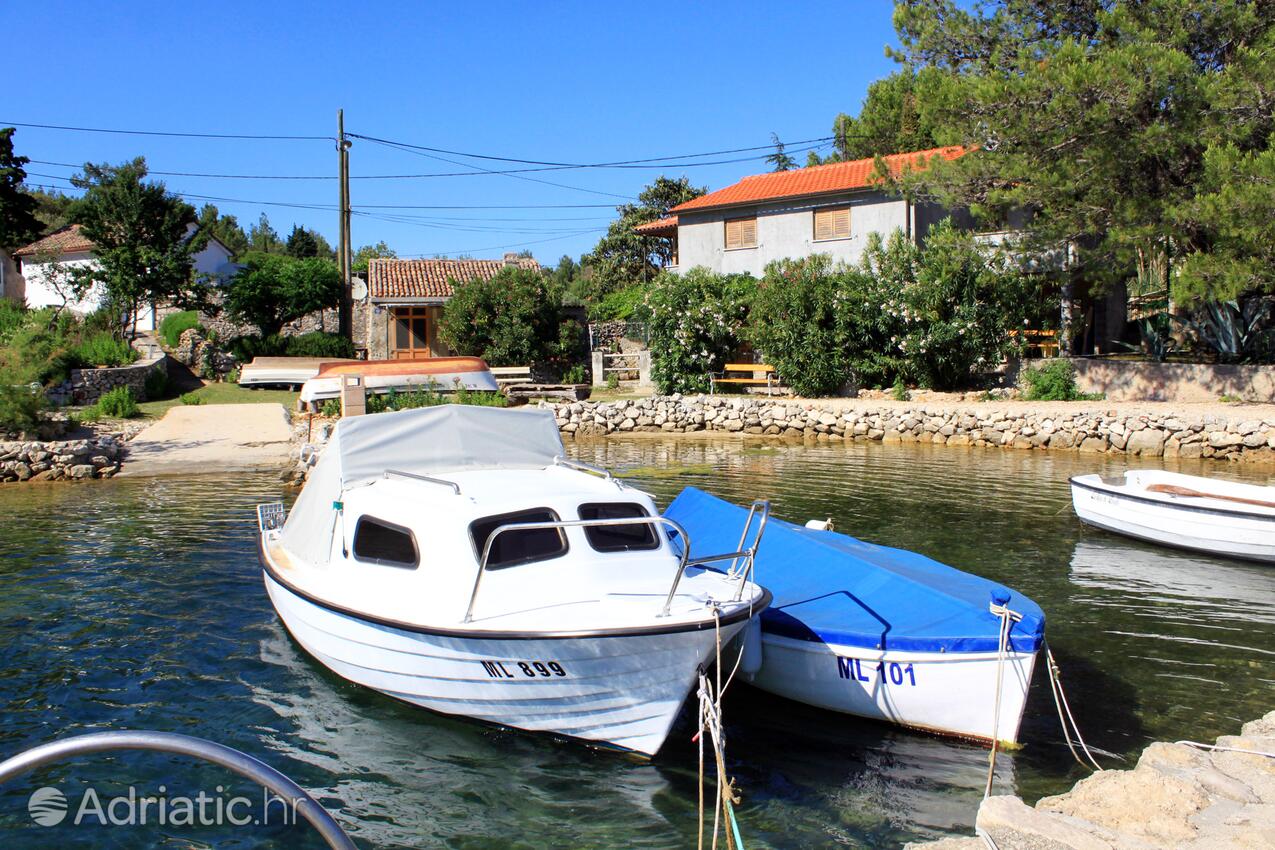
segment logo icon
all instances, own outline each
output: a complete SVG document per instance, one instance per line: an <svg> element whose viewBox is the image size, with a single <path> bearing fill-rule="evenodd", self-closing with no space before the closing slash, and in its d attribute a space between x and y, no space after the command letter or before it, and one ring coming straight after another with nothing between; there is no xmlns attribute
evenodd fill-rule
<svg viewBox="0 0 1275 850"><path fill-rule="evenodd" d="M68 804L65 795L56 787L45 786L38 789L30 796L28 803L28 811L34 822L42 826L56 826L66 818Z"/></svg>

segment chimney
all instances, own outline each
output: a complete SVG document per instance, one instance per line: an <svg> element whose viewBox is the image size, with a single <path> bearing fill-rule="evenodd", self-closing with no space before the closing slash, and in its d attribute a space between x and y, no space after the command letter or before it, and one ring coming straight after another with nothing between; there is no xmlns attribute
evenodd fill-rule
<svg viewBox="0 0 1275 850"><path fill-rule="evenodd" d="M518 265L520 259L518 254L514 252L506 252L503 256L503 261L505 266L514 266Z"/></svg>

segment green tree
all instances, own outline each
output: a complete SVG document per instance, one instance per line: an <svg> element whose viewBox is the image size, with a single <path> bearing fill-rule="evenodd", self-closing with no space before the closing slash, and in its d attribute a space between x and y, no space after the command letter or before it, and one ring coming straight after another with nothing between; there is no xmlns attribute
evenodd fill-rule
<svg viewBox="0 0 1275 850"><path fill-rule="evenodd" d="M581 330L577 322L565 319L562 306L562 292L541 271L507 266L489 280L453 281L454 294L446 303L439 326L440 336L451 348L465 355L481 357L492 366L546 365L560 370L566 361L578 355L577 344Z"/></svg>
<svg viewBox="0 0 1275 850"><path fill-rule="evenodd" d="M1182 280L1181 292L1200 298L1227 297L1241 287L1275 288L1275 276L1257 248L1275 243L1275 193L1262 186L1265 152L1270 151L1272 127L1272 30L1275 20L1269 3L1255 0L1107 0L1000 0L973 5L953 0L913 0L897 6L894 20L902 46L895 56L916 69L919 112L940 143L979 146L978 153L906 177L899 182L919 197L932 197L951 207L969 207L978 216L992 219L1008 208L1031 211L1030 242L1041 250L1071 249L1073 268L1097 282L1132 278L1138 257L1167 256ZM1243 219L1226 212L1231 202L1243 205Z"/></svg>
<svg viewBox="0 0 1275 850"><path fill-rule="evenodd" d="M230 250L233 258L238 258L249 250L249 240L239 223L234 215L222 215L216 206L207 202L199 211L198 222L200 229L218 240Z"/></svg>
<svg viewBox="0 0 1275 850"><path fill-rule="evenodd" d="M609 227L607 232L588 255L582 258L582 264L588 268L584 294L588 300L595 301L615 290L652 279L672 257L672 246L668 239L643 236L634 232L633 227L667 216L672 207L705 194L706 189L692 186L687 178L672 179L661 176L641 192L637 204L622 204L616 208L619 217Z"/></svg>
<svg viewBox="0 0 1275 850"><path fill-rule="evenodd" d="M339 303L341 291L340 275L334 263L324 258L294 258L283 255L254 252L243 257L244 266L226 287L225 308L233 318L255 325L264 336L278 334L284 325L315 311L333 307Z"/></svg>
<svg viewBox="0 0 1275 850"><path fill-rule="evenodd" d="M71 178L71 183L85 192L73 208L73 215L83 226L83 234L95 245L94 253L101 267L95 275L102 285L107 303L119 314L135 317L143 303L173 304L184 310L200 307L205 301L206 290L193 279L193 256L207 244L207 235L198 232L196 211L158 182L145 182L147 170L144 158L138 158L118 166L86 164L82 173Z"/></svg>
<svg viewBox="0 0 1275 850"><path fill-rule="evenodd" d="M28 157L14 155L13 139L15 128L0 128L0 249L10 252L31 242L40 234L42 227L37 215L37 201L23 190L22 184L26 177L24 166L30 162Z"/></svg>
<svg viewBox="0 0 1275 850"><path fill-rule="evenodd" d="M288 255L295 258L311 258L319 255L319 245L313 234L306 229L294 224L293 228L287 240L285 250Z"/></svg>
<svg viewBox="0 0 1275 850"><path fill-rule="evenodd" d="M364 245L357 249L352 258L352 270L354 274L365 275L368 270L369 260L380 258L397 258L397 253L384 242L380 241L374 245Z"/></svg>
<svg viewBox="0 0 1275 850"><path fill-rule="evenodd" d="M937 146L934 128L920 108L917 91L918 85L917 75L908 67L870 84L857 118L840 113L832 123L833 151L822 160L814 150L808 154L808 165L850 161L895 153L929 149Z"/></svg>
<svg viewBox="0 0 1275 850"><path fill-rule="evenodd" d="M72 213L74 205L77 199L60 192L41 190L36 190L29 193L36 203L36 214L41 226L39 236L43 236L65 227L72 223Z"/></svg>
<svg viewBox="0 0 1275 850"><path fill-rule="evenodd" d="M250 249L255 252L266 253L282 253L284 249L284 243L271 225L265 212L260 214L258 222L250 228L248 236Z"/></svg>
<svg viewBox="0 0 1275 850"><path fill-rule="evenodd" d="M787 171L796 168L796 160L790 155L785 152L785 145L779 138L777 134L772 132L772 140L776 149L774 153L767 156L764 160L773 166L773 171L778 172Z"/></svg>

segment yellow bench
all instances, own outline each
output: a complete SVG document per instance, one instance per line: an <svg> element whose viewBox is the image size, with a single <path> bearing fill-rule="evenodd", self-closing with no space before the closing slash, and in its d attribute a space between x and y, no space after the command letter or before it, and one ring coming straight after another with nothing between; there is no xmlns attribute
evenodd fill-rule
<svg viewBox="0 0 1275 850"><path fill-rule="evenodd" d="M710 374L710 392L714 392L717 384L727 384L757 386L765 386L768 391L779 384L778 377L774 366L766 364L744 363L729 363L724 365L722 373ZM730 373L745 373L749 373L748 377L734 376ZM763 377L758 377L759 372Z"/></svg>
<svg viewBox="0 0 1275 850"><path fill-rule="evenodd" d="M1027 330L1020 332L1012 329L1008 334L1012 337L1022 336L1026 343L1026 352L1037 351L1041 357L1050 357L1055 356L1059 353L1058 330Z"/></svg>

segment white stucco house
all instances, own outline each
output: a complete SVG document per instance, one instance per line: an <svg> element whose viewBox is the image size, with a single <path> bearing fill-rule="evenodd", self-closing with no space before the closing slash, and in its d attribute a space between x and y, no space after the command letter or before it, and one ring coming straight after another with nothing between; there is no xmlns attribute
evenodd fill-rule
<svg viewBox="0 0 1275 850"><path fill-rule="evenodd" d="M672 239L673 257L668 269L681 272L701 265L717 273L748 273L761 278L766 265L775 260L827 254L837 261L858 262L872 232L886 236L897 229L918 243L930 228L949 213L934 204L916 204L880 189L875 178L875 162L872 158L748 176L736 183L674 207L671 216L634 228L639 234ZM934 156L951 161L969 152L964 147L948 147L884 156L885 163L892 173L925 168Z"/></svg>
<svg viewBox="0 0 1275 850"><path fill-rule="evenodd" d="M29 308L66 305L68 309L81 314L92 312L100 306L101 294L95 291L81 301L69 301L58 288L66 268L94 266L98 263L92 242L83 235L81 225L72 224L15 251L14 258L18 261L20 282L10 289L11 297L23 299ZM229 280L240 267L233 262L231 250L214 237L210 237L206 246L194 256L193 268L196 278L218 286ZM163 305L150 304L137 318L137 330L142 331L155 330ZM195 226L191 225L189 233L195 233Z"/></svg>

